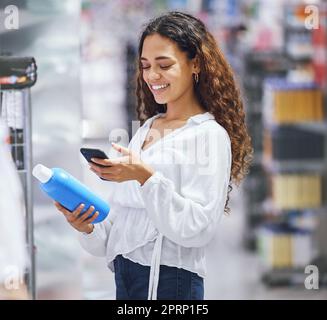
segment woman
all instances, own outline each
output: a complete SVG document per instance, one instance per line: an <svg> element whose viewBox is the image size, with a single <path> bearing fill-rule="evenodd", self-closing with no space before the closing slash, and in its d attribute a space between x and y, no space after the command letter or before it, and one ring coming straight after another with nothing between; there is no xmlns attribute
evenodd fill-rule
<svg viewBox="0 0 327 320"><path fill-rule="evenodd" d="M243 107L231 71L215 41L202 22L190 15L178 12L170 12L150 21L141 35L139 46L137 88L137 114L142 122L146 120L133 137L128 148L113 144L114 149L122 153L122 157L110 160L93 159L96 164L90 164L90 169L101 178L112 181L113 191L110 196L111 211L106 222L91 225L98 213L88 218L95 208L91 207L79 218L82 207L70 212L56 204L73 227L81 232L81 242L83 247L92 254L102 256L106 255L109 268L115 273L117 299L204 299L203 279L205 275L205 265L204 248L212 238L223 212L228 212L228 196L233 182L238 184L247 172L252 151L245 124Z"/></svg>

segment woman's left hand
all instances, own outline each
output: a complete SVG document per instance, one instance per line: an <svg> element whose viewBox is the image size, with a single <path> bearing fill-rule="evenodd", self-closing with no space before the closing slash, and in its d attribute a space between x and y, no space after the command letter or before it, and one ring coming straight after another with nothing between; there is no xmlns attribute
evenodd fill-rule
<svg viewBox="0 0 327 320"><path fill-rule="evenodd" d="M121 182L131 180L137 180L142 186L148 178L151 177L154 171L150 166L141 161L139 157L127 148L121 146L116 144L112 143L113 148L115 149L123 155L122 157L113 159L106 159L92 158L92 160L95 164L89 162L90 170L96 174L103 179L116 182ZM95 165L97 164L98 164L102 166Z"/></svg>

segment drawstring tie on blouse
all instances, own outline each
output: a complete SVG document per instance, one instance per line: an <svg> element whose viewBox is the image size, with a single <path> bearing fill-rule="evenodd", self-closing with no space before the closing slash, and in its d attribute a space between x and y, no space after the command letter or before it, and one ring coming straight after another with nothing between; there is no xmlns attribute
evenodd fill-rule
<svg viewBox="0 0 327 320"><path fill-rule="evenodd" d="M157 300L157 292L159 280L160 266L161 253L163 236L160 232L155 242L151 261L150 274L149 281L148 300Z"/></svg>

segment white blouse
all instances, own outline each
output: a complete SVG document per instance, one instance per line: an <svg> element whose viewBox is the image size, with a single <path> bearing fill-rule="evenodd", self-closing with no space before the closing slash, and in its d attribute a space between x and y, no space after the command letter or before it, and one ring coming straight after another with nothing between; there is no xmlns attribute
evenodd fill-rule
<svg viewBox="0 0 327 320"><path fill-rule="evenodd" d="M139 155L144 162L153 168L155 172L142 186L136 180L119 183L108 181L111 191L108 197L111 210L105 221L94 225L94 231L90 234L80 234L79 238L82 246L90 253L97 256L106 256L109 268L114 272L113 260L120 254L130 260L146 266L150 266L149 299L156 299L156 295L159 278L160 264L184 269L195 273L204 278L206 272L205 261L205 247L213 237L218 223L223 214L226 200L231 170L231 144L227 131L217 122L212 114L208 112L190 117L185 125L169 133L143 150L141 148L154 119L163 115L162 113L156 115L146 121L136 132L129 144L129 149Z"/></svg>

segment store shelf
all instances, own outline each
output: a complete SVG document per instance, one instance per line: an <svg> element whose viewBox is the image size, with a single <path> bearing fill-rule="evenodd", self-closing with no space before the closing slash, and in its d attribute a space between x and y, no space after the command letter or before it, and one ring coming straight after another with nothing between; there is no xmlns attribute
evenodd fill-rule
<svg viewBox="0 0 327 320"><path fill-rule="evenodd" d="M320 133L327 133L327 122L295 122L283 123L265 122L264 125L267 130L272 131L276 130L281 126L290 126L301 129L313 132Z"/></svg>
<svg viewBox="0 0 327 320"><path fill-rule="evenodd" d="M308 122L306 123L298 123L294 124L295 126L305 130L308 130L313 132L322 133L327 133L327 123L325 122Z"/></svg>
<svg viewBox="0 0 327 320"><path fill-rule="evenodd" d="M298 286L302 288L304 287L305 280L308 275L304 271L305 267L301 268L293 269L277 269L266 271L262 276L262 282L266 285L271 287L292 286ZM320 272L319 277L319 287L327 286L327 276L326 272Z"/></svg>
<svg viewBox="0 0 327 320"><path fill-rule="evenodd" d="M288 268L290 269L273 269L265 272L262 276L262 282L268 286L303 286L307 275L304 272L304 268L302 269L294 269Z"/></svg>
<svg viewBox="0 0 327 320"><path fill-rule="evenodd" d="M308 159L304 160L282 160L278 161L270 160L272 161L262 160L262 165L265 170L269 173L297 172L301 171L308 172L326 172L326 164L324 160Z"/></svg>
<svg viewBox="0 0 327 320"><path fill-rule="evenodd" d="M317 213L317 214L321 213L323 214L327 213L327 206L323 206L310 208L311 207L303 208L291 208L285 209L277 208L274 204L273 200L271 198L267 198L261 205L257 210L261 210L262 214L265 215L269 214L270 215L280 216L280 217L291 212L298 211L296 212L313 211Z"/></svg>
<svg viewBox="0 0 327 320"><path fill-rule="evenodd" d="M262 164L262 160L263 154L262 152L258 152L254 154L254 157L251 165L254 166L258 166Z"/></svg>

